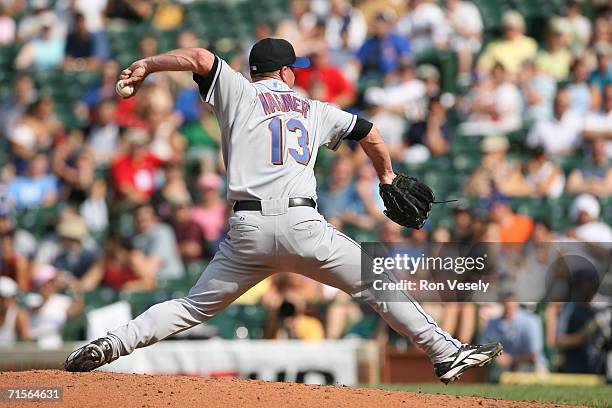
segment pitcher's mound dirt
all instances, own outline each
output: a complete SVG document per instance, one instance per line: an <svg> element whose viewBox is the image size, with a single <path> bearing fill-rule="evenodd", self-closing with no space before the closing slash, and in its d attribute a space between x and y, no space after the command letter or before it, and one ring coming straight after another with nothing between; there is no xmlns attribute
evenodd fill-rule
<svg viewBox="0 0 612 408"><path fill-rule="evenodd" d="M478 397L462 397L342 387L256 381L232 379L209 379L181 376L159 376L100 372L82 373L71 373L54 370L41 370L22 372L0 372L0 387L30 388L35 387L63 387L63 403L35 402L25 402L9 404L0 401L0 407L10 406L27 408L34 407L50 408L59 406L79 408L100 407L127 408L164 407L221 407L225 408L278 407L298 408L303 407L349 407L353 408L392 407L507 407L553 407L557 405L526 402L503 401Z"/></svg>

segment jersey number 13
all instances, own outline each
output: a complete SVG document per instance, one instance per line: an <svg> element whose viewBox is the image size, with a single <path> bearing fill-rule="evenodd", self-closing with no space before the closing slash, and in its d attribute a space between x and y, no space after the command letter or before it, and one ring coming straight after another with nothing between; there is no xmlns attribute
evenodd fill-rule
<svg viewBox="0 0 612 408"><path fill-rule="evenodd" d="M289 153L297 163L304 165L308 164L310 157L309 138L308 131L302 122L297 119L291 119L286 122L286 126L283 126L283 119L279 116L272 118L268 126L271 134L271 162L275 165L280 165L284 164L283 151L283 132L285 128L290 133L295 133L299 132L298 143L301 152L297 149L291 148L287 149Z"/></svg>

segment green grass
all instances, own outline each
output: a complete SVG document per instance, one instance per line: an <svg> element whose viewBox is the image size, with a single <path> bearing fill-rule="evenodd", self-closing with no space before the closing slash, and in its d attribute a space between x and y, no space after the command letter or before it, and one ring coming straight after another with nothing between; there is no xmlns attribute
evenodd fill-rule
<svg viewBox="0 0 612 408"><path fill-rule="evenodd" d="M534 385L510 385L482 384L451 384L447 386L440 384L404 384L402 385L383 385L377 388L405 391L465 396L478 396L508 400L536 401L561 404L580 405L595 407L612 407L612 385L590 386L556 386Z"/></svg>

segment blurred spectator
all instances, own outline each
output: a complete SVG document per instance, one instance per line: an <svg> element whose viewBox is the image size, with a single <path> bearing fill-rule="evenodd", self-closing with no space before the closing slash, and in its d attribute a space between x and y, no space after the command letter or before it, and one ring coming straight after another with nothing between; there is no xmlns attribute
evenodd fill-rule
<svg viewBox="0 0 612 408"><path fill-rule="evenodd" d="M525 180L524 189L519 189L513 190L511 195L520 196L526 196L559 198L563 193L565 185L565 176L561 168L549 160L542 147L539 146L530 150L530 160L524 167L524 176Z"/></svg>
<svg viewBox="0 0 612 408"><path fill-rule="evenodd" d="M93 155L89 150L85 148L83 134L79 131L74 131L69 134L67 139L56 147L53 159L53 169L63 182L64 190L62 196L62 201L66 201L70 203L77 204L81 203L86 197L95 179L95 164Z"/></svg>
<svg viewBox="0 0 612 408"><path fill-rule="evenodd" d="M102 272L102 276L95 276L99 279L88 283L91 290L102 283L116 290L120 290L126 292L132 292L147 291L155 289L156 285L155 271L139 268L133 264L134 259L138 263L139 255L134 250L129 243L116 236L110 236L105 240L104 247L103 264L98 272Z"/></svg>
<svg viewBox="0 0 612 408"><path fill-rule="evenodd" d="M168 163L164 167L164 183L162 188L156 191L152 198L151 202L157 210L158 215L164 220L169 220L171 215L171 209L172 203L183 203L190 202L191 198L180 166Z"/></svg>
<svg viewBox="0 0 612 408"><path fill-rule="evenodd" d="M571 70L570 82L567 86L567 89L570 95L570 109L580 115L582 115L592 109L598 109L600 105L600 100L597 88L588 82L589 72L586 58L578 58L572 63Z"/></svg>
<svg viewBox="0 0 612 408"><path fill-rule="evenodd" d="M404 156L403 158L405 162L411 162L410 158L410 150L415 146L426 146L432 156L442 156L448 152L450 143L452 141L453 135L451 128L447 122L447 112L439 97L434 97L429 100L428 113L426 120L413 123L404 138Z"/></svg>
<svg viewBox="0 0 612 408"><path fill-rule="evenodd" d="M425 82L416 73L422 71L422 67L416 68L413 63L402 63L397 70L386 78L383 90L385 91L379 95L376 102L380 104L390 111L398 115L411 121L422 121L426 113L426 107L427 88ZM367 92L372 92L373 88L369 88ZM382 126L382 123L377 123L377 126ZM390 139L385 138L386 141ZM397 137L398 135L392 136Z"/></svg>
<svg viewBox="0 0 612 408"><path fill-rule="evenodd" d="M478 68L482 75L486 75L493 67L496 63L500 63L511 76L517 75L525 61L536 57L537 49L537 44L535 40L524 35L525 27L525 23L522 15L515 11L506 11L503 15L502 20L504 31L504 39L489 43L480 57L478 63Z"/></svg>
<svg viewBox="0 0 612 408"><path fill-rule="evenodd" d="M319 202L319 209L329 222L338 228L342 222L341 220L343 213L348 210L354 208L355 202L358 201L357 193L352 182L353 172L354 171L352 162L348 157L339 156L334 160L328 182L324 184L320 184L318 195L320 199Z"/></svg>
<svg viewBox="0 0 612 408"><path fill-rule="evenodd" d="M477 7L473 3L463 0L446 0L446 18L452 32L450 36L450 47L457 53L458 61L458 84L464 86L468 86L471 81L471 72L475 55L480 51L482 45L483 21Z"/></svg>
<svg viewBox="0 0 612 408"><path fill-rule="evenodd" d="M396 91L386 90L376 87L371 87L365 92L364 97L367 109L364 114L379 130L380 134L390 150L397 158L401 151L402 136L405 132L406 122L403 116L403 111L407 107L396 102L388 97L389 93L400 93ZM403 96L410 97L409 91Z"/></svg>
<svg viewBox="0 0 612 408"><path fill-rule="evenodd" d="M499 136L486 136L481 143L481 149L484 154L482 158L479 166L470 177L467 182L465 188L466 193L471 196L485 197L489 197L497 191L507 195L512 193L519 186L524 185L524 179L517 164L509 161L507 157L507 152L509 148L509 142L505 137Z"/></svg>
<svg viewBox="0 0 612 408"><path fill-rule="evenodd" d="M54 142L54 138L59 135L62 125L55 116L54 111L54 104L51 98L44 96L29 105L17 125L7 136L11 143L11 147L18 173L22 173L28 165L28 161L39 152L47 154L51 150Z"/></svg>
<svg viewBox="0 0 612 408"><path fill-rule="evenodd" d="M139 44L139 48L140 58L145 58L154 56L158 54L158 43L154 36L147 35L147 36L142 37Z"/></svg>
<svg viewBox="0 0 612 408"><path fill-rule="evenodd" d="M574 153L581 142L582 120L578 113L571 110L571 95L568 89L562 88L557 91L554 101L554 117L548 120L543 119L535 123L528 134L527 143L530 147L542 146L546 154L552 157L562 156Z"/></svg>
<svg viewBox="0 0 612 408"><path fill-rule="evenodd" d="M20 19L18 27L18 39L21 44L26 43L38 36L46 27L54 29L54 35L60 37L64 35L64 24L59 21L58 17L51 9L50 0L32 0L30 3L30 11L24 15L22 19Z"/></svg>
<svg viewBox="0 0 612 408"><path fill-rule="evenodd" d="M106 15L108 18L125 20L128 22L139 22L146 21L152 16L154 4L152 2L145 0L108 0L106 11Z"/></svg>
<svg viewBox="0 0 612 408"><path fill-rule="evenodd" d="M603 101L601 111L592 111L586 114L584 125L583 136L587 139L593 140L598 139L603 139L607 140L606 150L608 157L612 157L612 83L608 83L603 90Z"/></svg>
<svg viewBox="0 0 612 408"><path fill-rule="evenodd" d="M572 194L581 193L587 193L602 197L612 195L612 168L605 149L606 145L604 139L594 139L590 144L590 158L589 162L582 166L571 171L568 179L567 192Z"/></svg>
<svg viewBox="0 0 612 408"><path fill-rule="evenodd" d="M549 24L547 38L546 49L539 52L535 62L538 70L553 77L557 80L563 80L567 78L572 60L572 55L567 46L567 27L564 21L557 18L552 18Z"/></svg>
<svg viewBox="0 0 612 408"><path fill-rule="evenodd" d="M53 260L53 266L61 273L67 275L77 283L88 280L88 275L97 272L92 272L92 270L99 267L99 256L97 252L85 248L83 244L87 239L89 235L86 224L82 218L76 216L63 220L57 227L58 236L61 238L61 250L57 257Z"/></svg>
<svg viewBox="0 0 612 408"><path fill-rule="evenodd" d="M475 242L472 228L473 216L467 203L461 201L453 208L453 228L451 228L451 241L463 246L464 245L469 245Z"/></svg>
<svg viewBox="0 0 612 408"><path fill-rule="evenodd" d="M557 87L557 82L554 77L540 70L533 61L527 60L523 65L518 77L518 82L522 94L525 111L525 117L527 124L536 121L547 120L553 116L553 103Z"/></svg>
<svg viewBox="0 0 612 408"><path fill-rule="evenodd" d="M338 68L330 65L329 60L329 51L326 45L323 44L316 47L310 57L311 63L311 67L299 70L296 73L295 85L307 91L309 97L315 99L330 103L343 109L350 107L355 100L356 92L354 87Z"/></svg>
<svg viewBox="0 0 612 408"><path fill-rule="evenodd" d="M376 16L373 33L361 46L357 52L356 56L360 67L361 78L382 79L386 75L398 69L401 64L410 62L411 54L410 42L392 31L393 27L392 24L396 17L391 11L383 11Z"/></svg>
<svg viewBox="0 0 612 408"><path fill-rule="evenodd" d="M557 332L555 345L562 357L560 371L568 373L588 373L603 374L604 356L594 343L593 339L588 334L588 324L595 316L597 311L591 302L597 291L597 278L592 279L598 272L590 270L578 270L574 272L572 285L572 301L561 306L556 324Z"/></svg>
<svg viewBox="0 0 612 408"><path fill-rule="evenodd" d="M6 5L0 4L0 45L5 45L14 44L16 37L16 25L15 21L9 13Z"/></svg>
<svg viewBox="0 0 612 408"><path fill-rule="evenodd" d="M158 0L155 9L152 19L152 26L159 30L171 30L179 28L183 25L184 10L183 7L175 2L166 0Z"/></svg>
<svg viewBox="0 0 612 408"><path fill-rule="evenodd" d="M325 38L331 50L341 49L345 40L349 49L354 50L358 49L364 42L368 30L364 16L359 9L353 7L348 0L330 0L329 13L326 17L326 23ZM346 40L342 39L345 34Z"/></svg>
<svg viewBox="0 0 612 408"><path fill-rule="evenodd" d="M301 303L295 302L293 303L286 300L280 305L278 312L279 325L274 339L293 339L311 341L322 340L325 338L323 325L317 318L306 315L304 311L304 307Z"/></svg>
<svg viewBox="0 0 612 408"><path fill-rule="evenodd" d="M571 218L576 222L577 227L566 232L568 237L585 242L604 243L608 243L612 242L612 228L606 223L598 221L601 209L599 202L595 197L589 194L583 193L573 201L570 212Z"/></svg>
<svg viewBox="0 0 612 408"><path fill-rule="evenodd" d="M518 87L511 81L508 73L501 63L496 63L491 70L490 80L481 81L468 95L468 109L469 115L466 122L460 124L460 132L466 134L487 135L500 132L511 132L520 128L522 123L522 99Z"/></svg>
<svg viewBox="0 0 612 408"><path fill-rule="evenodd" d="M27 258L17 252L15 230L10 231L4 231L0 232L0 276L4 276L10 278L15 281L21 290L28 290L30 287L29 263Z"/></svg>
<svg viewBox="0 0 612 408"><path fill-rule="evenodd" d="M115 88L118 76L119 76L119 67L116 61L112 60L107 60L102 66L102 77L100 83L92 86L84 92L82 100L92 112L99 103L108 100L112 100L116 99L116 93Z"/></svg>
<svg viewBox="0 0 612 408"><path fill-rule="evenodd" d="M107 192L107 186L104 179L95 179L87 193L87 196L79 206L79 213L83 218L89 230L97 237L99 237L105 233L109 224L109 211L106 200Z"/></svg>
<svg viewBox="0 0 612 408"><path fill-rule="evenodd" d="M209 172L200 176L197 181L197 186L200 191L200 198L199 202L192 210L192 217L194 222L201 228L206 240L213 245L215 251L222 237L226 219L227 203L221 197L221 190L223 186L223 180L215 173Z"/></svg>
<svg viewBox="0 0 612 408"><path fill-rule="evenodd" d="M8 187L8 196L15 204L16 208L33 208L46 206L50 206L56 203L58 196L58 180L54 175L48 174L48 159L42 154L38 154L32 158L29 166L27 175L15 177Z"/></svg>
<svg viewBox="0 0 612 408"><path fill-rule="evenodd" d="M607 84L608 85L612 84L612 64L610 61L612 54L612 45L605 43L601 44L598 44L594 47L596 56L596 68L590 73L589 82L602 92Z"/></svg>
<svg viewBox="0 0 612 408"><path fill-rule="evenodd" d="M134 214L137 234L132 239L133 247L137 250L132 255L132 264L135 270L145 271L137 274L143 274L154 273L158 281L164 281L170 279L183 277L184 271L181 261L175 235L170 226L159 221L152 206L145 204L138 207L134 210Z"/></svg>
<svg viewBox="0 0 612 408"><path fill-rule="evenodd" d="M481 342L500 341L504 348L504 353L497 358L495 362L503 371L542 372L547 372L547 363L543 353L544 343L542 323L537 315L527 310L521 308L514 293L507 293L502 295L503 313L501 317L490 321L484 329Z"/></svg>
<svg viewBox="0 0 612 408"><path fill-rule="evenodd" d="M297 55L302 55L311 51L312 44L310 42L313 30L316 24L316 16L310 12L310 5L308 0L291 0L289 6L289 15L278 24L275 37L285 39L293 45Z"/></svg>
<svg viewBox="0 0 612 408"><path fill-rule="evenodd" d="M78 13L75 17L75 24L73 29L68 35L66 41L66 47L65 52L66 56L63 63L63 68L67 70L94 70L99 68L102 61L102 56L97 48L97 44L93 34L88 31L84 15Z"/></svg>
<svg viewBox="0 0 612 408"><path fill-rule="evenodd" d="M199 225L193 222L192 211L192 205L189 197L178 198L177 196L172 202L172 214L171 223L176 237L177 243L182 260L185 265L208 258L212 257L208 250L207 244L202 230Z"/></svg>
<svg viewBox="0 0 612 408"><path fill-rule="evenodd" d="M438 4L438 0L408 0L409 11L397 24L399 32L406 37L410 38L412 47L415 54L419 54L427 51L433 48L441 49L446 48L448 40L449 31L450 27L447 23L444 13Z"/></svg>
<svg viewBox="0 0 612 408"><path fill-rule="evenodd" d="M89 130L87 136L87 145L90 149L95 161L96 168L105 170L109 167L117 152L119 144L120 133L120 129L116 122L116 104L110 100L104 100L97 106L95 117Z"/></svg>
<svg viewBox="0 0 612 408"><path fill-rule="evenodd" d="M16 225L12 218L11 209L6 203L0 204L0 234L5 235L10 235L12 238L12 245L17 257L29 260L33 257L36 251L37 242L33 235L24 229ZM29 272L28 270L27 280L15 279L19 284L21 289L25 290L29 288Z"/></svg>
<svg viewBox="0 0 612 408"><path fill-rule="evenodd" d="M65 43L64 39L54 34L51 25L46 25L41 28L41 33L23 46L19 52L15 60L15 66L18 70L22 70L32 68L37 71L46 71L60 66L64 60L65 50Z"/></svg>
<svg viewBox="0 0 612 408"><path fill-rule="evenodd" d="M36 292L28 295L26 302L30 310L31 328L32 338L36 340L40 347L53 348L62 344L62 331L68 319L73 319L81 314L84 306L83 299L77 285L69 278L61 274L51 265L40 265L34 270L33 281ZM66 288L71 292L71 297L60 292Z"/></svg>
<svg viewBox="0 0 612 408"><path fill-rule="evenodd" d="M10 138L18 124L22 116L31 105L37 98L37 94L32 77L28 75L19 75L14 79L13 90L10 97L5 99L0 105L0 134Z"/></svg>
<svg viewBox="0 0 612 408"><path fill-rule="evenodd" d="M562 22L568 24L571 37L571 48L577 53L581 52L588 44L591 38L592 30L591 23L588 18L582 14L581 3L579 0L568 0L566 6L567 21Z"/></svg>
<svg viewBox="0 0 612 408"><path fill-rule="evenodd" d="M505 243L523 243L529 240L532 234L534 222L530 217L523 215L514 213L508 198L498 194L492 198L489 205L490 210L490 219L497 234L498 238L498 242Z"/></svg>
<svg viewBox="0 0 612 408"><path fill-rule="evenodd" d="M16 297L18 293L18 286L13 280L5 276L0 276L0 347L5 347L14 345L18 341L27 341L31 340L31 331L29 318L26 311L17 304Z"/></svg>
<svg viewBox="0 0 612 408"><path fill-rule="evenodd" d="M153 194L155 190L155 175L162 162L148 150L147 146L148 142L148 136L146 132L140 129L133 128L126 131L125 137L128 147L127 153L118 157L114 162L112 166L112 180L115 188L120 198L124 198L133 203L141 203L147 201Z"/></svg>

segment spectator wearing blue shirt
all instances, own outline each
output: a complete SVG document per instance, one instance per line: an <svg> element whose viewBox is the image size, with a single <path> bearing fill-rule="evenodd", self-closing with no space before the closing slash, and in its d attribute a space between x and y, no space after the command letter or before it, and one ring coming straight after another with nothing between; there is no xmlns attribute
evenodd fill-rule
<svg viewBox="0 0 612 408"><path fill-rule="evenodd" d="M590 73L589 81L601 91L602 91L607 84L612 84L612 65L610 62L610 58L612 51L610 45L603 43L595 45L597 64L597 68Z"/></svg>
<svg viewBox="0 0 612 408"><path fill-rule="evenodd" d="M376 16L374 27L374 35L367 39L357 52L356 56L361 68L361 77L367 79L371 78L382 79L385 75L397 70L402 63L409 63L411 58L411 49L409 41L391 30L394 19L393 13L389 11L383 11Z"/></svg>
<svg viewBox="0 0 612 408"><path fill-rule="evenodd" d="M57 201L58 191L58 181L55 176L47 174L48 162L46 156L42 154L38 154L32 160L29 165L27 176L16 176L8 186L7 194L9 198L14 204L16 208L21 209L33 208L53 205Z"/></svg>
<svg viewBox="0 0 612 408"><path fill-rule="evenodd" d="M334 161L329 182L318 194L320 211L329 219L331 223L337 227L341 226L344 214L348 212L363 213L363 207L359 199L353 180L353 163L349 158L340 156Z"/></svg>
<svg viewBox="0 0 612 408"><path fill-rule="evenodd" d="M537 315L520 307L513 292L508 291L502 295L503 312L501 317L490 321L487 325L482 336L483 341L500 341L504 348L504 353L496 361L498 367L503 371L541 372L547 370L547 363L543 353L544 340L542 322Z"/></svg>

